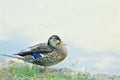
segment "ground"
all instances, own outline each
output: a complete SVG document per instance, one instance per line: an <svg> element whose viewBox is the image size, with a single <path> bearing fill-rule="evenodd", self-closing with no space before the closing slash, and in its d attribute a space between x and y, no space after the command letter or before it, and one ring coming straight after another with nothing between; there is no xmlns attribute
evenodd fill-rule
<svg viewBox="0 0 120 80"><path fill-rule="evenodd" d="M6 61L3 59L1 59L0 62L1 62L0 65L0 80L120 80L120 76L113 75L109 75L101 73L94 74L86 71L87 72L83 72L85 73L75 70L74 70L67 68L49 68L49 72L51 73L47 74L44 72L44 68L40 66L30 64L26 63L20 63L12 60L8 61Z"/></svg>

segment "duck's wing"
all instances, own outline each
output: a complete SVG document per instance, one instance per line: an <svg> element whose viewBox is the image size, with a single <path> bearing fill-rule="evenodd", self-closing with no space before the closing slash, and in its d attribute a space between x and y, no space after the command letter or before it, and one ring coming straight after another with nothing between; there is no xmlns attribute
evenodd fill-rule
<svg viewBox="0 0 120 80"><path fill-rule="evenodd" d="M17 54L14 55L17 55L24 56L31 55L35 53L36 54L43 54L44 55L49 53L53 51L53 48L47 45L47 43L40 43L42 44L38 44L36 45L28 48L31 50L27 51L23 51Z"/></svg>
<svg viewBox="0 0 120 80"><path fill-rule="evenodd" d="M49 44L46 43L43 43L36 45L32 47L30 47L32 52L36 52L44 54L52 52L53 48L47 45Z"/></svg>

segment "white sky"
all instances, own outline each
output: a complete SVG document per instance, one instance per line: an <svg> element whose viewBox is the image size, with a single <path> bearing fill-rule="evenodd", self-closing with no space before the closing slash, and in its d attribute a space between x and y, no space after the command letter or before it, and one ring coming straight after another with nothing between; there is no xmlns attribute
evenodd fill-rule
<svg viewBox="0 0 120 80"><path fill-rule="evenodd" d="M2 34L0 37L1 40L6 39L8 35L9 34L15 31L19 31L21 35L22 35L36 43L41 40L41 38L44 40L48 38L45 38L49 36L52 34L57 34L68 40L73 44L78 47L86 50L93 51L105 50L109 49L115 51L120 51L120 4L119 6L120 2L119 0L4 0L0 1L0 34Z"/></svg>

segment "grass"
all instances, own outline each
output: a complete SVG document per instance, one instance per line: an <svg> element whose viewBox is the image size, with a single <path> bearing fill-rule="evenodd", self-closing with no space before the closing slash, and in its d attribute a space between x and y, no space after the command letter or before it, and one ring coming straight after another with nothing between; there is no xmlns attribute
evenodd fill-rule
<svg viewBox="0 0 120 80"><path fill-rule="evenodd" d="M44 73L44 69L40 67L33 66L31 67L28 65L26 65L22 66L13 64L12 65L8 67L4 67L0 68L0 80L96 80L95 78L90 76L90 74L86 72L85 74L84 72L84 74L80 72L76 72L66 68L61 69L57 70L53 69L48 69L51 70L50 73L51 74L46 74Z"/></svg>

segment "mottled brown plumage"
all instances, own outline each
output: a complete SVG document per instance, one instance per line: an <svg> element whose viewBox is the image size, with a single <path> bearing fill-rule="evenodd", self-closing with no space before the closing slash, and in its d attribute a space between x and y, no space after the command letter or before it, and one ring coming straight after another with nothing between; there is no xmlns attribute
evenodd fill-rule
<svg viewBox="0 0 120 80"><path fill-rule="evenodd" d="M23 57L22 59L25 61L38 65L44 66L46 70L47 68L45 67L50 66L54 65L60 62L66 58L67 54L67 50L61 40L57 35L54 35L50 37L48 41L48 43L43 43L30 47L29 46L30 50L28 51L23 51L17 54L15 54Z"/></svg>

